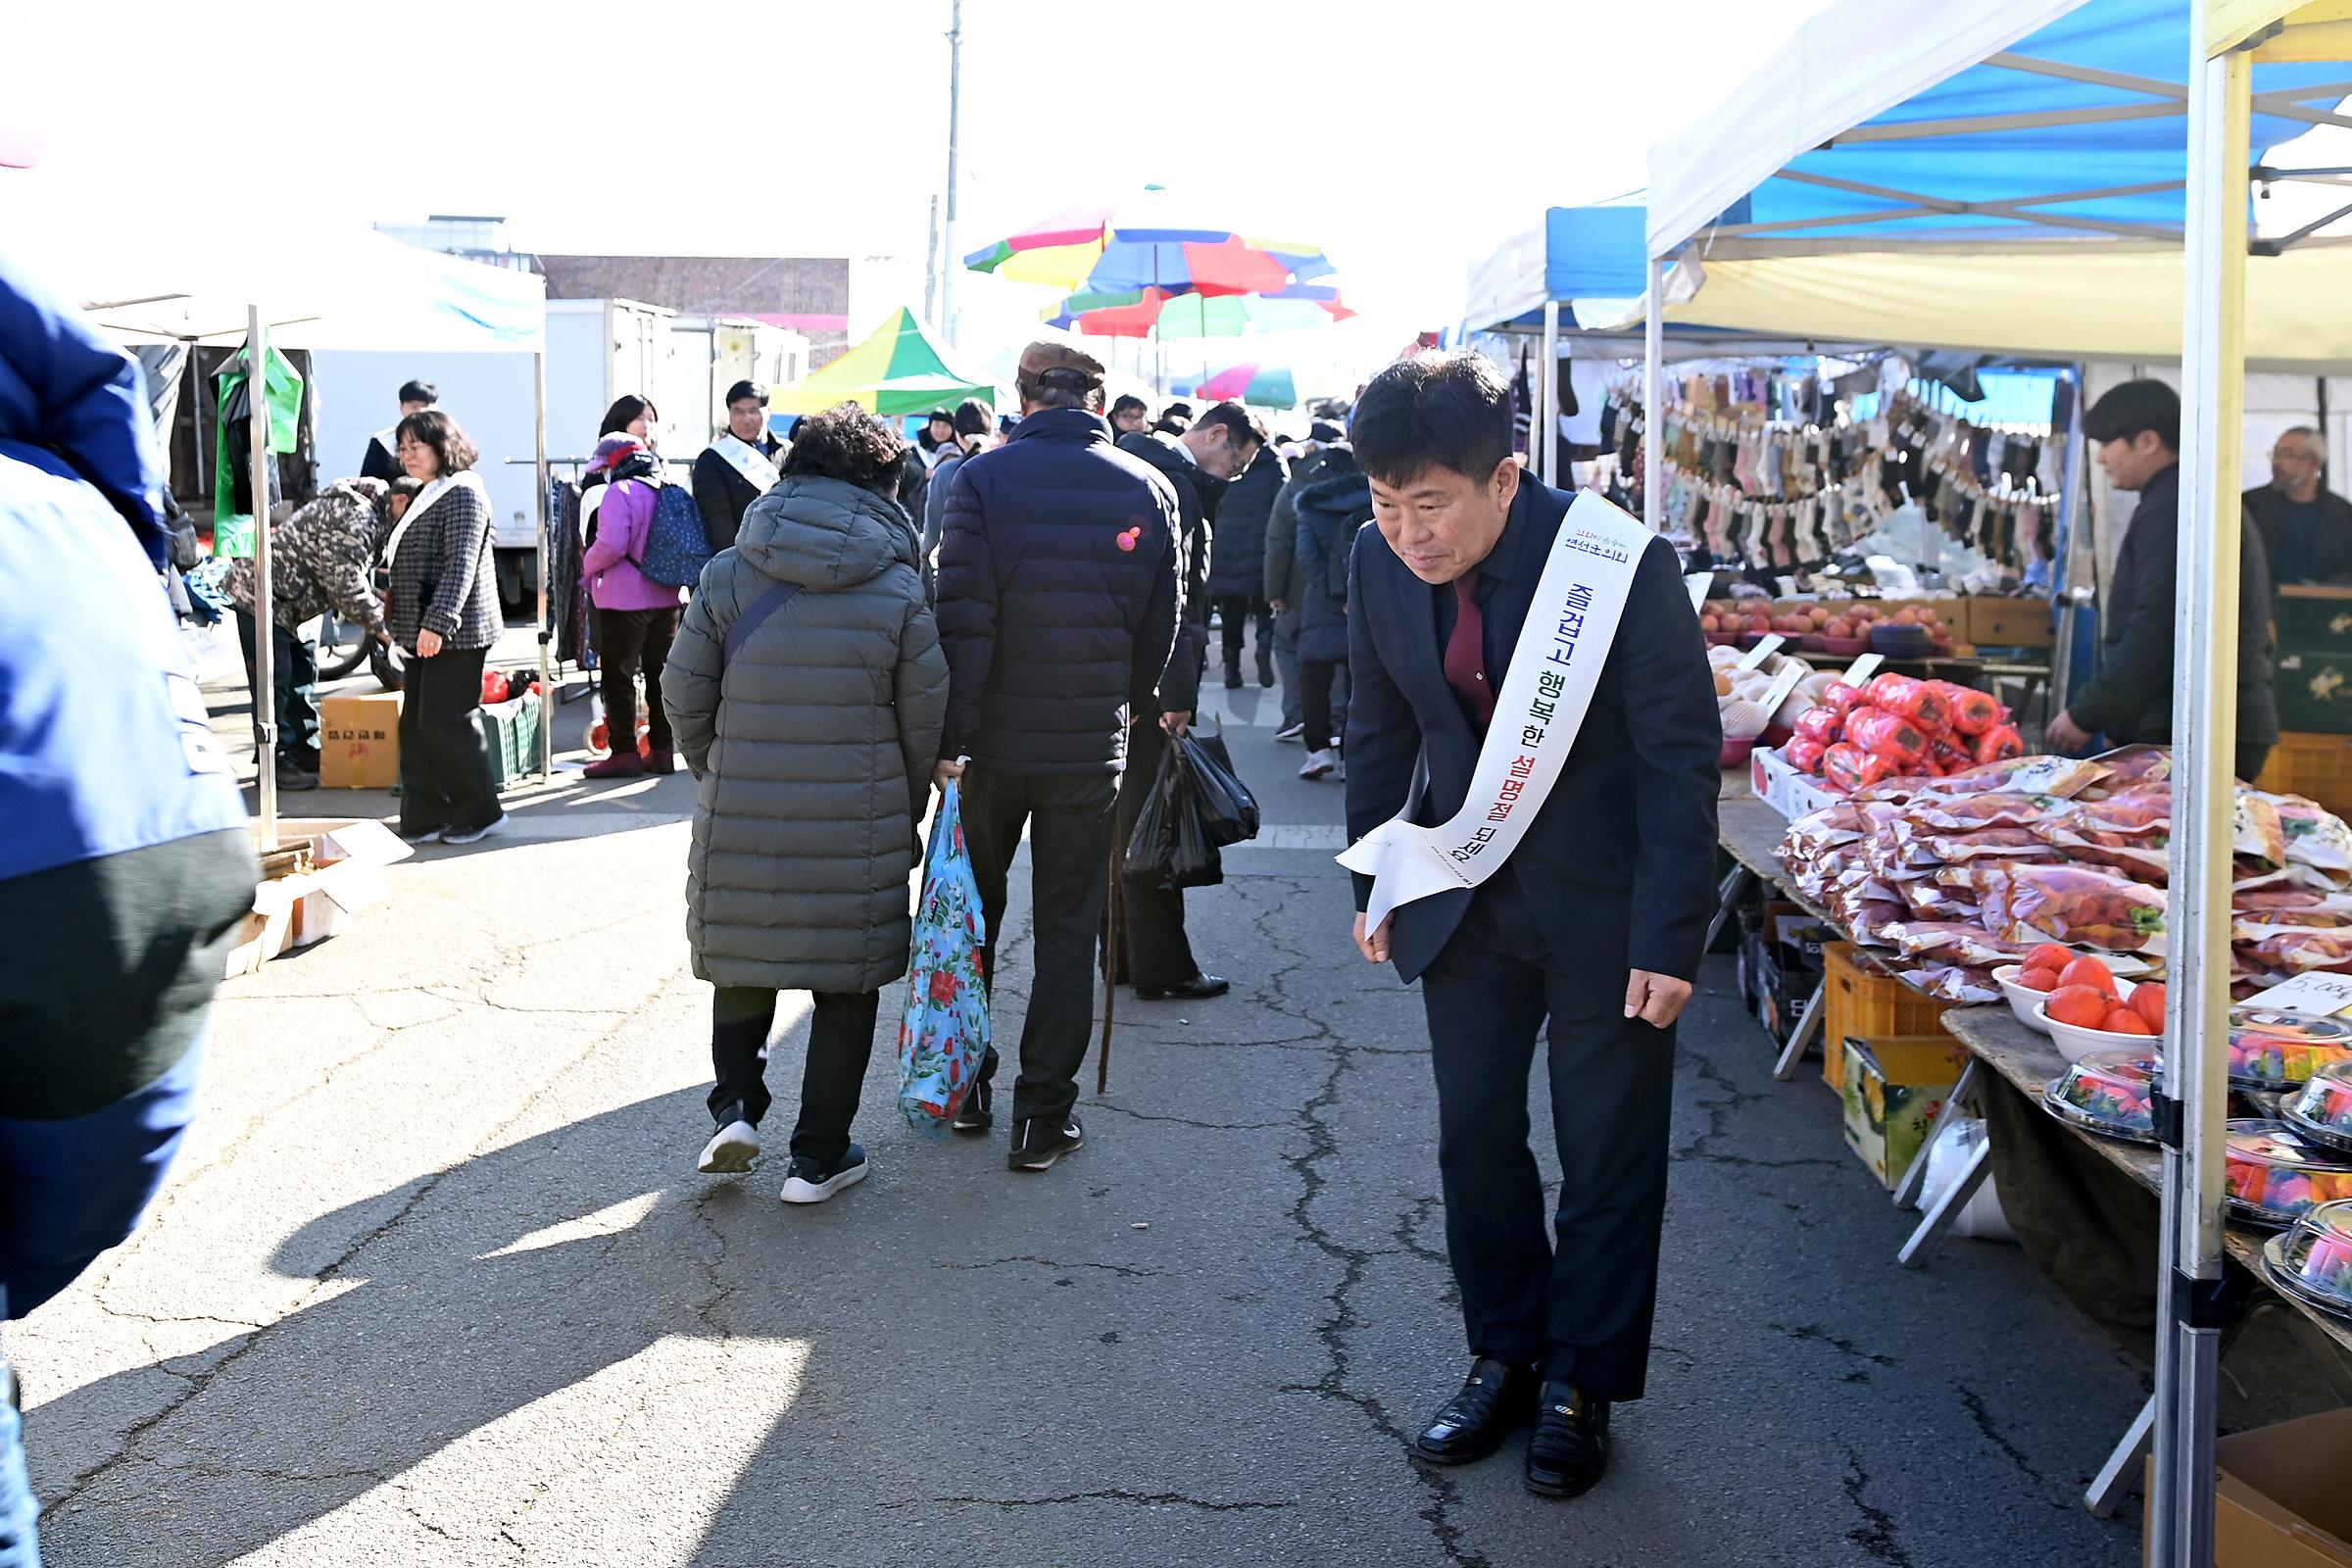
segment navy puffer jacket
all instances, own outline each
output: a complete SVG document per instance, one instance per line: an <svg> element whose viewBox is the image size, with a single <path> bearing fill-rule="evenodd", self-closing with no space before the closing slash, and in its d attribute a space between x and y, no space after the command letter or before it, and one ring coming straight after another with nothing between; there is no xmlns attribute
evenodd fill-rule
<svg viewBox="0 0 2352 1568"><path fill-rule="evenodd" d="M1301 618L1298 647L1300 660L1315 662L1345 662L1348 656L1347 603L1349 550L1360 525L1371 517L1370 484L1348 452L1335 448L1321 478L1299 490L1296 497L1298 576L1302 580Z"/></svg>
<svg viewBox="0 0 2352 1568"><path fill-rule="evenodd" d="M1130 718L1159 711L1157 692L1177 629L1176 502L1165 481L1139 461L1114 450L1106 420L1085 411L1053 409L1027 415L1004 445L966 460L955 470L940 544L937 620L952 678L942 758L969 757L978 766L1015 773L1077 774L1124 771Z"/></svg>
<svg viewBox="0 0 2352 1568"><path fill-rule="evenodd" d="M1217 507L1206 589L1211 598L1230 596L1262 597L1265 542L1272 506L1288 475L1281 454L1270 443L1262 445L1250 466L1232 480Z"/></svg>

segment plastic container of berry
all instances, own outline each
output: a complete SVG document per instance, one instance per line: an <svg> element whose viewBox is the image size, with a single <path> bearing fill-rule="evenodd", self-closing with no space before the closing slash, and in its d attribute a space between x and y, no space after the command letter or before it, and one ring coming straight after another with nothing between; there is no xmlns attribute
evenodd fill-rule
<svg viewBox="0 0 2352 1568"><path fill-rule="evenodd" d="M2226 1177L2229 1208L2241 1219L2261 1225L2287 1226L2318 1203L2352 1199L2352 1156L2303 1138L2282 1121L2231 1121L2226 1124Z"/></svg>
<svg viewBox="0 0 2352 1568"><path fill-rule="evenodd" d="M2352 1201L2338 1200L2315 1205L2299 1215L2290 1228L2264 1246L2265 1268L2271 1283L2283 1293L2331 1313L2352 1319Z"/></svg>
<svg viewBox="0 0 2352 1568"><path fill-rule="evenodd" d="M2048 1085L2043 1094L2044 1108L2060 1119L2100 1135L2140 1143L2154 1143L2153 1102L2160 1063L2151 1051L2102 1051L2071 1063L2067 1071Z"/></svg>
<svg viewBox="0 0 2352 1568"><path fill-rule="evenodd" d="M2352 1153L2352 1066L2336 1065L2316 1070L2300 1089L2285 1097L2280 1109L2280 1118L2305 1138L2341 1152Z"/></svg>
<svg viewBox="0 0 2352 1568"><path fill-rule="evenodd" d="M2297 1089L2327 1067L2352 1065L2352 1026L2333 1018L2316 1017L2256 1006L2241 1006L2232 1010L2229 1052L2229 1079L2235 1088L2276 1092Z"/></svg>

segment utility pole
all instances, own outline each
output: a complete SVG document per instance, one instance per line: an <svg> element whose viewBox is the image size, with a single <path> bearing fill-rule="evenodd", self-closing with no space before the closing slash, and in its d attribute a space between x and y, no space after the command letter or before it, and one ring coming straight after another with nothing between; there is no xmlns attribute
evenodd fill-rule
<svg viewBox="0 0 2352 1568"><path fill-rule="evenodd" d="M958 144L960 84L961 0L951 0L951 28L947 35L951 48L951 82L946 207L940 262L940 325L951 347L956 343L957 325L955 308L955 280L961 264L956 244L957 191L959 176L959 155Z"/></svg>
<svg viewBox="0 0 2352 1568"><path fill-rule="evenodd" d="M937 312L940 264L940 199L935 194L931 199L927 244L924 300L926 319L936 322L943 320Z"/></svg>

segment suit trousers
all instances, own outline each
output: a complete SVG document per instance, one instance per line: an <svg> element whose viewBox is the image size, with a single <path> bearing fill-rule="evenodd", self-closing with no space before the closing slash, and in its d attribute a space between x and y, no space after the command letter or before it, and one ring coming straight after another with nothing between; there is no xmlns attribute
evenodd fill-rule
<svg viewBox="0 0 2352 1568"><path fill-rule="evenodd" d="M1508 865L1481 888L1456 933L1422 979L1440 1109L1440 1161L1448 1251L1460 1294L1470 1351L1519 1365L1542 1364L1545 1377L1568 1380L1592 1398L1639 1398L1644 1387L1667 1182L1674 1032L1622 1016L1626 970L1608 959L1623 943L1599 940L1594 962L1570 964L1551 953ZM1544 1043L1554 1141L1563 1180L1550 1238L1545 1237L1543 1180L1530 1146L1530 1071L1539 1038Z"/></svg>
<svg viewBox="0 0 2352 1568"><path fill-rule="evenodd" d="M480 705L486 649L445 650L431 659L411 656L406 664L400 723L400 832L405 837L444 827L468 830L488 825L502 814L486 746L472 719Z"/></svg>
<svg viewBox="0 0 2352 1568"><path fill-rule="evenodd" d="M1221 618L1221 634L1224 662L1227 669L1239 669L1249 623L1254 617L1257 626L1256 645L1261 652L1271 651L1273 612L1269 605L1250 594L1225 594L1215 596L1214 605Z"/></svg>
<svg viewBox="0 0 2352 1568"><path fill-rule="evenodd" d="M1131 879L1121 878L1122 974L1127 982L1139 988L1163 988L1184 984L1200 973L1185 928L1183 890L1149 887ZM1136 819L1148 800L1170 740L1155 720L1146 719L1130 729L1130 748L1118 802L1117 837L1123 856Z"/></svg>
<svg viewBox="0 0 2352 1568"><path fill-rule="evenodd" d="M1302 611L1296 604L1286 604L1284 609L1276 612L1272 640L1272 649L1283 695L1282 727L1287 728L1302 721L1302 705L1297 643L1302 616Z"/></svg>
<svg viewBox="0 0 2352 1568"><path fill-rule="evenodd" d="M1021 1037L1012 1111L1015 1120L1066 1115L1077 1101L1077 1077L1093 1031L1095 967L1100 926L1108 890L1119 797L1118 779L1110 774L1016 774L972 763L962 778L962 820L987 923L982 967L992 995L1007 906L1009 870L1027 825L1031 847L1035 972ZM978 1076L993 1083L1000 1056L992 1044Z"/></svg>
<svg viewBox="0 0 2352 1568"><path fill-rule="evenodd" d="M874 1040L880 992L857 994L813 993L813 1016L803 1069L801 1105L789 1147L792 1154L811 1157L830 1169L846 1152ZM739 1116L757 1126L772 1104L765 1082L766 1048L779 993L769 989L714 987L713 995L712 1051L715 1083L708 1102L714 1121L722 1126Z"/></svg>

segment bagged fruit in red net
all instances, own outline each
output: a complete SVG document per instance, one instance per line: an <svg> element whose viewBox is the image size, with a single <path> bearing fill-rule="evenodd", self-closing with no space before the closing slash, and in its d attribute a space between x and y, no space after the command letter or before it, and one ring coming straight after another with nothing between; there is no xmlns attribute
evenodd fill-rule
<svg viewBox="0 0 2352 1568"><path fill-rule="evenodd" d="M1952 729L1960 736L1979 737L2008 717L2007 710L1988 693L1952 682L1937 680L1927 683L1931 689L1945 700L1951 710Z"/></svg>
<svg viewBox="0 0 2352 1568"><path fill-rule="evenodd" d="M1836 681L1828 686L1821 696L1821 705L1841 716L1863 702L1861 688L1843 681Z"/></svg>
<svg viewBox="0 0 2352 1568"><path fill-rule="evenodd" d="M1828 743L1799 738L1791 740L1781 749L1781 757L1791 767L1806 774L1820 774Z"/></svg>
<svg viewBox="0 0 2352 1568"><path fill-rule="evenodd" d="M1878 783L1894 771L1885 758L1866 752L1851 742L1841 741L1826 748L1823 764L1825 776L1831 787L1841 792L1849 792Z"/></svg>
<svg viewBox="0 0 2352 1568"><path fill-rule="evenodd" d="M1915 767L1925 757L1929 739L1915 723L1895 713L1871 707L1854 709L1845 718L1845 739L1867 752L1885 759L1893 765L1892 771L1903 771Z"/></svg>
<svg viewBox="0 0 2352 1568"><path fill-rule="evenodd" d="M1799 716L1793 727L1795 738L1816 743L1825 749L1842 738L1842 719L1838 713L1825 707L1815 707Z"/></svg>
<svg viewBox="0 0 2352 1568"><path fill-rule="evenodd" d="M1999 722L1975 739L1975 757L1980 764L1996 763L2021 758L2026 754L2021 732L2012 724Z"/></svg>
<svg viewBox="0 0 2352 1568"><path fill-rule="evenodd" d="M1864 689L1864 701L1870 705L1914 720L1923 730L1932 733L1949 733L1952 719L1950 705L1925 682L1895 674L1883 674L1874 678Z"/></svg>
<svg viewBox="0 0 2352 1568"><path fill-rule="evenodd" d="M2163 891L2119 875L2071 865L2023 863L1974 872L1983 903L1983 917L1987 928L2017 942L2038 938L2119 952L2161 954L2165 945L2166 897Z"/></svg>

